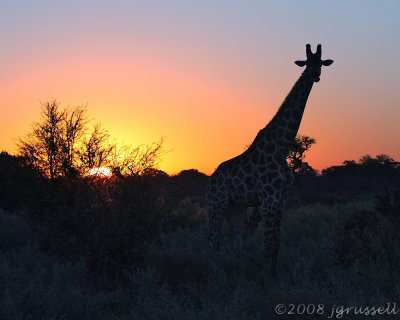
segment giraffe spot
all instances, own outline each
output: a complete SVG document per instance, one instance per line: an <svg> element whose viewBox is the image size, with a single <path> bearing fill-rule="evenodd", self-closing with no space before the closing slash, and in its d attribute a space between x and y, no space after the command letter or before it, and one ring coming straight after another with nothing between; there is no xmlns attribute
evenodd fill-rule
<svg viewBox="0 0 400 320"><path fill-rule="evenodd" d="M256 150L251 154L250 159L254 165L255 164L257 163L259 158L259 154L257 150Z"/></svg>
<svg viewBox="0 0 400 320"><path fill-rule="evenodd" d="M271 185L267 185L269 186L265 186L267 187L265 188L268 194L273 194L274 192L273 187L272 189Z"/></svg>
<svg viewBox="0 0 400 320"><path fill-rule="evenodd" d="M266 169L265 165L262 165L258 166L257 174L258 173L260 175L262 175L266 173Z"/></svg>
<svg viewBox="0 0 400 320"><path fill-rule="evenodd" d="M240 184L238 187L238 191L240 194L244 194L245 193L245 189L243 185L244 184Z"/></svg>
<svg viewBox="0 0 400 320"><path fill-rule="evenodd" d="M243 179L245 175L244 171L240 168L240 170L238 172L237 176L241 179Z"/></svg>
<svg viewBox="0 0 400 320"><path fill-rule="evenodd" d="M301 118L302 114L301 111L297 110L295 111L294 112L294 117L297 119Z"/></svg>
<svg viewBox="0 0 400 320"><path fill-rule="evenodd" d="M275 171L271 171L267 172L267 173L269 181L271 181L278 176L278 173Z"/></svg>
<svg viewBox="0 0 400 320"><path fill-rule="evenodd" d="M236 175L237 175L239 168L236 166L234 166L231 170L231 175L235 176Z"/></svg>
<svg viewBox="0 0 400 320"><path fill-rule="evenodd" d="M278 165L274 162L271 162L269 165L269 169L272 170L277 170L278 169Z"/></svg>
<svg viewBox="0 0 400 320"><path fill-rule="evenodd" d="M264 151L268 154L270 154L274 152L275 148L274 144L270 143L269 143L265 146Z"/></svg>
<svg viewBox="0 0 400 320"><path fill-rule="evenodd" d="M283 113L283 117L285 118L289 118L290 117L290 113L291 112L287 111Z"/></svg>
<svg viewBox="0 0 400 320"><path fill-rule="evenodd" d="M240 184L240 178L237 176L233 178L233 183L236 185Z"/></svg>
<svg viewBox="0 0 400 320"><path fill-rule="evenodd" d="M243 168L244 172L248 174L252 172L252 170L253 166L249 163L247 163Z"/></svg>
<svg viewBox="0 0 400 320"><path fill-rule="evenodd" d="M263 173L262 175L261 173L261 180L263 184L266 184L267 182L267 175Z"/></svg>
<svg viewBox="0 0 400 320"><path fill-rule="evenodd" d="M276 189L280 189L282 186L282 180L280 179L276 179L273 183L273 185L275 188Z"/></svg>
<svg viewBox="0 0 400 320"><path fill-rule="evenodd" d="M283 162L282 161L282 155L278 152L277 151L274 155L274 160L279 163Z"/></svg>
<svg viewBox="0 0 400 320"><path fill-rule="evenodd" d="M265 143L263 139L259 141L258 144L258 148L260 149L264 149L265 145Z"/></svg>
<svg viewBox="0 0 400 320"><path fill-rule="evenodd" d="M298 122L294 121L290 121L289 126L288 124L289 129L295 131L293 130L297 130L298 126Z"/></svg>
<svg viewBox="0 0 400 320"><path fill-rule="evenodd" d="M254 186L254 181L252 177L246 177L245 179L245 183L248 188L248 189L252 189Z"/></svg>

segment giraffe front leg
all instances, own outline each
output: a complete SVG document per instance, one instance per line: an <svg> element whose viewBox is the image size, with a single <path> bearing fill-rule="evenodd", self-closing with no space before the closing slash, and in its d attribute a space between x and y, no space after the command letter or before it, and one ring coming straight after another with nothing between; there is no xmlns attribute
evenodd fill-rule
<svg viewBox="0 0 400 320"><path fill-rule="evenodd" d="M277 274L277 260L279 252L280 242L280 222L282 213L280 209L279 201L270 197L263 202L262 209L264 217L264 255L266 259L266 272L269 277L276 278Z"/></svg>
<svg viewBox="0 0 400 320"><path fill-rule="evenodd" d="M216 271L217 265L215 260L215 256L216 252L220 247L223 239L222 230L223 217L222 212L214 207L208 207L209 222L209 226L208 243L210 251L208 257L207 283L208 289L208 294L210 298L211 296L212 288L214 285L216 278Z"/></svg>
<svg viewBox="0 0 400 320"><path fill-rule="evenodd" d="M213 209L209 209L208 211L209 217L209 230L208 241L209 247L212 251L216 251L220 248L222 241L222 229L223 217L221 213L217 210Z"/></svg>
<svg viewBox="0 0 400 320"><path fill-rule="evenodd" d="M230 242L231 248L234 253L236 257L240 257L242 252L242 240L243 214L244 208L236 205L230 205L229 209L226 216L229 227L230 233Z"/></svg>

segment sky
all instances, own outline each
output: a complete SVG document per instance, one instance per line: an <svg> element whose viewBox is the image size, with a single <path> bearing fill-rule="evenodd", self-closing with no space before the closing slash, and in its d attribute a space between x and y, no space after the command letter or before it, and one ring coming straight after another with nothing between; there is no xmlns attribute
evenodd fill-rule
<svg viewBox="0 0 400 320"><path fill-rule="evenodd" d="M317 44L322 44L322 58L336 61L330 66L322 69L321 80L313 86L298 134L314 137L317 141L305 158L313 168L320 170L350 160L357 160L363 155L387 154L400 162L400 73L399 58L400 2L395 0L279 1L210 0L118 1L86 0L52 1L0 0L0 150L16 153L16 141L31 130L32 124L40 119L41 104L56 98L62 106L87 105L89 116L99 122L121 143L133 145L149 144L165 136L166 152L159 167L171 175L192 167L210 175L220 163L241 153L273 116L303 70L294 64L295 60L305 59L305 44L310 43L314 51Z"/></svg>

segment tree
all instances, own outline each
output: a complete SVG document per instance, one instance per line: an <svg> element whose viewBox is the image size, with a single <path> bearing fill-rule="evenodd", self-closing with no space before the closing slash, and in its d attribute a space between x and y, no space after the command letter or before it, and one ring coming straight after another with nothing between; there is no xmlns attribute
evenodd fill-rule
<svg viewBox="0 0 400 320"><path fill-rule="evenodd" d="M368 154L367 154L363 156L362 156L359 161L359 164L364 165L364 166L377 164L376 159L375 159Z"/></svg>
<svg viewBox="0 0 400 320"><path fill-rule="evenodd" d="M293 173L302 174L315 174L316 172L308 163L304 161L305 156L305 152L309 150L312 145L316 143L315 139L308 136L298 135L300 136L296 136L294 143L289 151L288 157L287 158L288 164L291 169Z"/></svg>
<svg viewBox="0 0 400 320"><path fill-rule="evenodd" d="M156 169L162 156L165 152L163 145L165 137L161 137L160 140L149 145L142 145L135 147L123 145L123 146L113 148L110 163L113 173L119 175L127 175L133 177L138 177L146 174L153 169Z"/></svg>
<svg viewBox="0 0 400 320"><path fill-rule="evenodd" d="M78 169L76 166L77 149L76 149L80 139L85 134L87 122L86 111L86 107L78 106L73 108L64 109L65 119L64 117L62 125L61 146L61 164L62 172L64 176L74 176L78 174Z"/></svg>
<svg viewBox="0 0 400 320"><path fill-rule="evenodd" d="M57 177L66 171L66 167L71 157L68 153L73 152L73 141L63 141L67 138L76 136L67 131L65 127L69 113L65 110L61 110L57 101L53 100L42 105L41 121L34 124L33 131L24 138L20 138L17 146L19 155L23 157L27 163L31 165L39 171L43 175L49 177L52 181ZM70 127L69 131L73 131Z"/></svg>
<svg viewBox="0 0 400 320"><path fill-rule="evenodd" d="M18 149L18 154L24 158L26 162L36 168L43 176L48 176L52 182L59 176L70 176L78 174L75 161L76 153L76 149L78 141L84 133L87 121L86 116L86 108L81 106L70 108L61 109L59 103L55 100L42 104L41 121L34 124L33 131L24 138L19 138Z"/></svg>
<svg viewBox="0 0 400 320"><path fill-rule="evenodd" d="M343 165L349 167L349 166L353 166L353 167L357 165L356 161L354 160L345 160L344 162L343 160Z"/></svg>
<svg viewBox="0 0 400 320"><path fill-rule="evenodd" d="M300 168L295 173L302 175L316 175L317 173L317 171L308 164L308 162L303 161Z"/></svg>
<svg viewBox="0 0 400 320"><path fill-rule="evenodd" d="M59 103L55 100L42 104L41 121L34 124L33 131L24 138L20 138L18 144L18 154L24 158L26 163L34 167L44 176L49 177L51 181L62 175L67 176L77 175L77 169L75 165L76 149L79 138L84 134L87 121L86 118L86 108L81 106L70 108L61 109Z"/></svg>
<svg viewBox="0 0 400 320"><path fill-rule="evenodd" d="M378 155L374 158L368 154L363 156L359 159L359 164L365 166L380 166L393 167L397 167L399 163L397 162L387 154L380 154Z"/></svg>

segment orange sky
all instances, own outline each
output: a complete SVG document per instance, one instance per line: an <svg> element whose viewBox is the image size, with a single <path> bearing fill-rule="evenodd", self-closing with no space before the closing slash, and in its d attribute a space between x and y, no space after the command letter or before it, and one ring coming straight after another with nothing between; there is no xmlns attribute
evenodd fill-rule
<svg viewBox="0 0 400 320"><path fill-rule="evenodd" d="M400 161L400 93L398 89L400 70L398 63L399 44L393 41L400 29L395 13L399 7L395 1L380 7L367 0L362 8L333 4L331 10L315 12L311 1L306 1L300 13L312 22L303 21L287 0L274 7L267 7L261 1L250 4L236 2L230 7L209 2L196 5L173 1L167 6L134 5L121 2L111 8L103 1L93 9L76 1L61 5L43 2L44 11L32 5L3 4L0 40L2 51L0 55L0 148L14 153L16 139L29 131L33 122L39 120L40 103L56 98L62 106L87 104L89 114L121 142L134 145L150 143L165 135L167 152L159 168L171 174L191 168L210 174L220 163L244 151L245 145L251 143L257 133L272 117L303 70L292 62L305 58L305 44L311 42L314 51L317 43L322 43L322 57L335 60L333 65L322 70L321 81L314 85L305 112L299 133L314 137L317 141L305 159L318 170L369 154L385 153ZM289 17L284 23L281 17Z"/></svg>

